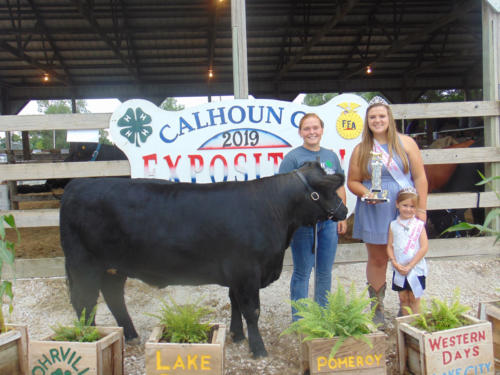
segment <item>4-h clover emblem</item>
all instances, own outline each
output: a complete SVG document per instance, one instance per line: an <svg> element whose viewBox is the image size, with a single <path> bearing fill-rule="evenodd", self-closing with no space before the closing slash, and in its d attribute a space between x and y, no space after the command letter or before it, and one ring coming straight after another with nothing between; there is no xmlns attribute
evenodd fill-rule
<svg viewBox="0 0 500 375"><path fill-rule="evenodd" d="M72 375L71 371L67 370L63 372L63 370L59 369L55 370L57 371L52 372L52 374L50 375Z"/></svg>
<svg viewBox="0 0 500 375"><path fill-rule="evenodd" d="M145 143L147 139L152 133L152 127L146 125L152 122L151 116L146 113L139 107L137 107L135 113L132 108L128 108L125 114L117 121L117 126L124 128L120 130L120 134L126 138L127 138L129 142L133 144L135 143L136 147L140 147L139 140L141 143Z"/></svg>

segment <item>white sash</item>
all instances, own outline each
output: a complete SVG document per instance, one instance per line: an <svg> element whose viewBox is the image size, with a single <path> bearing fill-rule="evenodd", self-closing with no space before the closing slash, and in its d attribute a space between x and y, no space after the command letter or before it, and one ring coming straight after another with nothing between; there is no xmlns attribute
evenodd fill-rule
<svg viewBox="0 0 500 375"><path fill-rule="evenodd" d="M375 138L373 148L374 151L382 154L382 160L387 169L396 182L399 184L402 189L408 187L413 187L412 183L399 167L392 157L391 159L390 156L381 146Z"/></svg>
<svg viewBox="0 0 500 375"><path fill-rule="evenodd" d="M410 233L407 244L401 253L395 254L396 260L399 264L406 265L412 260L419 249L419 239L424 227L424 222L413 217L408 224L408 229ZM414 268L405 276L402 275L395 269L394 283L399 287L403 288L405 282L405 278L407 279L413 293L416 298L420 298L423 294L423 290Z"/></svg>

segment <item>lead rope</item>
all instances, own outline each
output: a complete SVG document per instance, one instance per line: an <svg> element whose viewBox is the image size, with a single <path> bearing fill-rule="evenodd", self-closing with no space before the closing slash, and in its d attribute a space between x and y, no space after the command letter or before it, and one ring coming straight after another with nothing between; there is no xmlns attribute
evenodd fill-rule
<svg viewBox="0 0 500 375"><path fill-rule="evenodd" d="M318 245L318 223L315 223L313 228L314 234L313 246L312 250L314 254L314 273L313 294L313 299L315 298L315 294L317 289L317 269L318 251L317 252Z"/></svg>
<svg viewBox="0 0 500 375"><path fill-rule="evenodd" d="M314 257L314 273L313 294L313 299L314 301L316 295L316 291L318 287L317 283L318 281L317 273L318 265L318 222L316 222L313 229L314 231L313 249ZM316 156L316 161L321 164L320 156Z"/></svg>
<svg viewBox="0 0 500 375"><path fill-rule="evenodd" d="M91 160L89 161L96 161L97 158L100 151L101 145L101 143L98 143L96 149L92 154Z"/></svg>
<svg viewBox="0 0 500 375"><path fill-rule="evenodd" d="M317 252L318 246L318 223L316 222L313 229L314 231L313 249L312 250L314 254L314 273L313 294L313 300L315 299L315 295L317 288L317 268L318 250ZM319 164L320 162L321 164L319 155L318 157L317 155L316 160Z"/></svg>

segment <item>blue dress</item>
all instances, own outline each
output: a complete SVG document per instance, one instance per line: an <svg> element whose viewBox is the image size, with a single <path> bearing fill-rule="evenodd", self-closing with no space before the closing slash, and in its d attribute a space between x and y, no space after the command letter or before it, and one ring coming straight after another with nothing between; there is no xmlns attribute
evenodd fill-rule
<svg viewBox="0 0 500 375"><path fill-rule="evenodd" d="M388 233L390 222L396 219L397 215L396 202L397 195L401 188L384 166L382 169L382 190L387 190L388 194L389 202L380 203L372 205L362 202L358 196L355 211L355 220L353 228L353 238L362 240L363 242L373 244L387 244ZM403 172L403 165L399 155L393 152L393 158L399 167ZM367 189L371 189L371 180L364 180L363 184ZM382 148L388 153L388 144L382 145ZM408 172L407 177L413 183L410 172ZM368 169L371 174L371 166L369 165Z"/></svg>

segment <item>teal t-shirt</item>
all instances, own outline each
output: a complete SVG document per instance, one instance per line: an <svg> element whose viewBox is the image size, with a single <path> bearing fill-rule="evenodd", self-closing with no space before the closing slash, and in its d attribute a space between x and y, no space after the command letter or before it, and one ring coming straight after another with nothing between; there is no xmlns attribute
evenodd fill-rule
<svg viewBox="0 0 500 375"><path fill-rule="evenodd" d="M344 174L344 172L340 164L338 156L332 150L321 147L319 151L313 151L309 150L303 146L299 146L286 154L279 168L279 173L287 173L299 168L306 162L311 161L316 161L319 156L321 166L327 174L339 173Z"/></svg>

